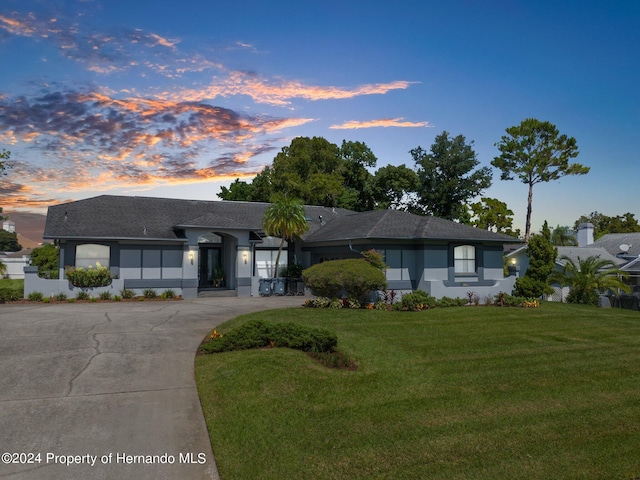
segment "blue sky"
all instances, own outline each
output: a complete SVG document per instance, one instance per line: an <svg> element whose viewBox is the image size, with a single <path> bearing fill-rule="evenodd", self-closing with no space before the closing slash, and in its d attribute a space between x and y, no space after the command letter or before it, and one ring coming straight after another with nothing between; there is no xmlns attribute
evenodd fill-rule
<svg viewBox="0 0 640 480"><path fill-rule="evenodd" d="M343 139L367 143L378 159L377 169L388 164L413 166L410 150L420 145L427 150L443 130L471 141L483 167L499 153L495 145L508 128L530 117L553 122L562 133L575 137L580 151L577 161L592 168L590 174L535 186L532 225L535 232L546 219L552 225L571 225L580 215L598 211L612 216L630 212L640 217L638 130L640 115L640 2L546 1L323 1L266 1L4 0L0 9L0 147L11 151L15 167L2 179L0 199L5 210L44 211L48 205L105 193L207 199L216 199L219 188L237 177L248 181L297 136L322 136L339 145ZM503 200L515 213L515 226L524 229L527 189L523 183L502 181L495 170L493 185L485 194Z"/></svg>

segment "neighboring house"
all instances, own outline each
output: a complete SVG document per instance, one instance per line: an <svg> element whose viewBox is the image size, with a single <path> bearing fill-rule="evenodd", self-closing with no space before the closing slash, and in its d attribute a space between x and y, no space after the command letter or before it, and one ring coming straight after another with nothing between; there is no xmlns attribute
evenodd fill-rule
<svg viewBox="0 0 640 480"><path fill-rule="evenodd" d="M15 223L12 221L7 219L3 221L2 229L6 231L11 233L15 233Z"/></svg>
<svg viewBox="0 0 640 480"><path fill-rule="evenodd" d="M25 296L32 292L75 295L75 290L65 278L64 269L69 266L86 267L99 262L117 276L110 287L100 287L115 294L124 287L139 292L149 287L160 292L167 288L187 298L197 296L199 292L214 289L231 289L239 296L258 295L259 279L271 276L280 239L265 237L261 227L263 216L269 204L248 202L204 201L106 195L49 207L44 237L55 242L60 248L60 280L38 279L36 267L28 267L25 283ZM503 277L503 245L514 242L514 238L434 217L419 216L396 210L382 210L363 213L317 206L304 206L310 228L299 241L287 245L280 262L281 267L295 261L305 268L325 260L358 257L362 250L375 249L382 252L389 268L386 273L389 289L404 291L422 289L434 296L464 297L469 290L482 297L512 290L516 277Z"/></svg>
<svg viewBox="0 0 640 480"><path fill-rule="evenodd" d="M18 252L8 252L0 254L0 261L5 264L6 268L4 276L10 279L24 279L25 275L24 271L25 267L29 265L29 261L31 249L24 249Z"/></svg>
<svg viewBox="0 0 640 480"><path fill-rule="evenodd" d="M564 247L558 245L558 256L555 269L561 270L567 262L561 259L566 255L578 265L578 259L584 259L594 256L604 260L608 260L621 269L629 274L625 282L631 286L634 292L640 292L640 233L608 234L594 241L594 226L589 223L579 224L577 234L578 246ZM517 270L517 276L524 275L528 267L529 260L526 251L526 246L523 246L506 255L508 265ZM562 288L555 284L555 292L547 298L553 301L564 301L569 293L569 287Z"/></svg>
<svg viewBox="0 0 640 480"><path fill-rule="evenodd" d="M7 219L3 221L2 229L10 233L16 233L18 243L22 246L22 250L15 252L0 252L0 259L6 266L4 277L11 279L24 279L25 277L24 268L29 265L30 254L33 248L37 247L39 245L26 238L19 233L16 232L15 223L12 221Z"/></svg>
<svg viewBox="0 0 640 480"><path fill-rule="evenodd" d="M623 261L620 265L621 270L626 271L628 275L625 282L631 286L634 293L640 293L640 231L633 233L609 234L605 235L593 242L593 246L602 248L608 251L608 252Z"/></svg>

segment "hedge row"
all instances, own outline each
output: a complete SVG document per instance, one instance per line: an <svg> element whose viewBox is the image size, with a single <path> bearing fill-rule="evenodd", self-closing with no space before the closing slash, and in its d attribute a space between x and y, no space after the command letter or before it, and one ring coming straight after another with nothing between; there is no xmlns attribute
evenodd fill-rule
<svg viewBox="0 0 640 480"><path fill-rule="evenodd" d="M308 327L293 323L271 323L260 320L252 320L224 335L215 335L200 347L203 353L216 353L239 350L270 347L282 347L296 349L308 352L333 352L337 345L337 335L323 329Z"/></svg>
<svg viewBox="0 0 640 480"><path fill-rule="evenodd" d="M10 288L8 287L0 288L0 302L13 301L21 300L23 297L23 289Z"/></svg>

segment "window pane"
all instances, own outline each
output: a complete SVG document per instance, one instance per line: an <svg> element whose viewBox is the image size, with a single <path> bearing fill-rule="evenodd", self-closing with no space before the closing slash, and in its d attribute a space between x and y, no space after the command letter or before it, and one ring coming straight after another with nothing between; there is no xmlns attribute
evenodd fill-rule
<svg viewBox="0 0 640 480"><path fill-rule="evenodd" d="M455 273L473 273L476 271L475 262L475 247L470 245L463 245L454 248L454 267Z"/></svg>
<svg viewBox="0 0 640 480"><path fill-rule="evenodd" d="M76 246L76 259L75 266L86 268L90 265L95 267L98 263L104 267L109 268L110 254L110 247L108 246L96 244L84 244Z"/></svg>

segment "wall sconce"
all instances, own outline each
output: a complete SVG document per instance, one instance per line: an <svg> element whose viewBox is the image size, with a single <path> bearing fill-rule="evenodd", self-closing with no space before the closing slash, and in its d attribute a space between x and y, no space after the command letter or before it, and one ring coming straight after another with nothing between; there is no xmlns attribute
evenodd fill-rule
<svg viewBox="0 0 640 480"><path fill-rule="evenodd" d="M248 252L244 251L242 256L243 256L244 265L245 264L249 263L248 262Z"/></svg>
<svg viewBox="0 0 640 480"><path fill-rule="evenodd" d="M189 260L191 265L195 264L194 263L194 254L193 252L189 252Z"/></svg>
<svg viewBox="0 0 640 480"><path fill-rule="evenodd" d="M515 265L516 264L516 260L517 259L513 258L511 260L512 265Z"/></svg>

